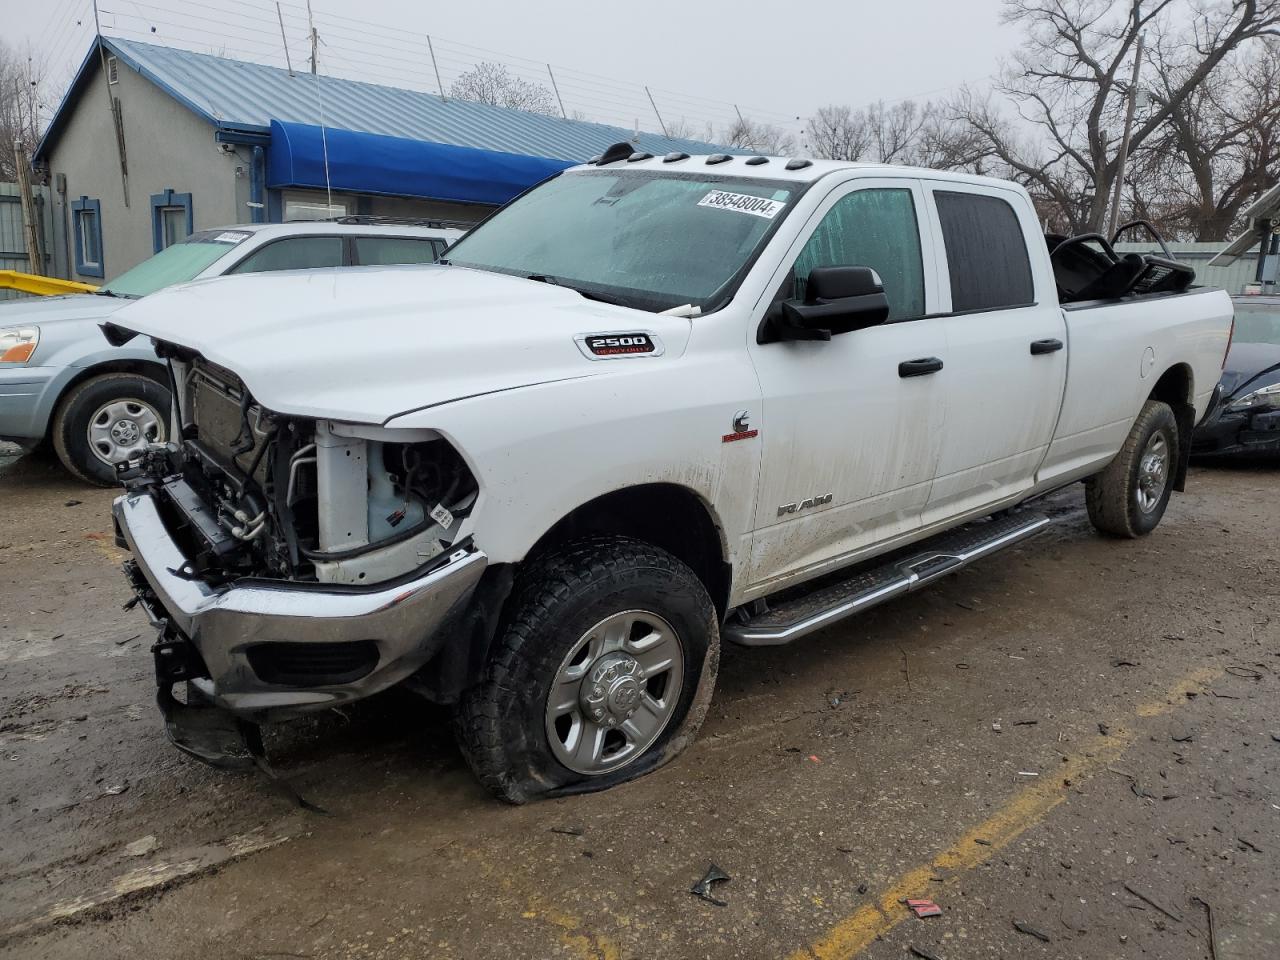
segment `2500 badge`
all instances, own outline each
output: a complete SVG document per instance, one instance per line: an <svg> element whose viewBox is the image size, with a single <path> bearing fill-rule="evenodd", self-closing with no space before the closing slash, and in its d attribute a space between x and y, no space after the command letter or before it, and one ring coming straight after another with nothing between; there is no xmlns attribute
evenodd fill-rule
<svg viewBox="0 0 1280 960"><path fill-rule="evenodd" d="M581 335L575 338L582 352L590 359L605 359L635 356L656 356L662 353L661 345L657 338L647 332L628 332L615 334L595 334Z"/></svg>

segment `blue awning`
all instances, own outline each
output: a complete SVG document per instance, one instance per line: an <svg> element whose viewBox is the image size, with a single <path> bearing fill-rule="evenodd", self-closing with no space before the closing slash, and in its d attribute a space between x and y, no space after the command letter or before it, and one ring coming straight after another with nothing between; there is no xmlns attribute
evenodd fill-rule
<svg viewBox="0 0 1280 960"><path fill-rule="evenodd" d="M271 120L266 183L270 188L297 187L326 189L325 155L327 151L328 185L332 190L376 195L403 196L466 203L500 204L572 164L566 161L329 128L300 123Z"/></svg>

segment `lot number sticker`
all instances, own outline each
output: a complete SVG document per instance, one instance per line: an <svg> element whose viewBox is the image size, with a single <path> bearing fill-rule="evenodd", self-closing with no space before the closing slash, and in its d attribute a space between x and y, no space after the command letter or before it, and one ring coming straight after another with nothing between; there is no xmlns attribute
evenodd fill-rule
<svg viewBox="0 0 1280 960"><path fill-rule="evenodd" d="M697 205L736 211L772 220L784 207L784 202L767 198L724 191L713 190L701 199Z"/></svg>

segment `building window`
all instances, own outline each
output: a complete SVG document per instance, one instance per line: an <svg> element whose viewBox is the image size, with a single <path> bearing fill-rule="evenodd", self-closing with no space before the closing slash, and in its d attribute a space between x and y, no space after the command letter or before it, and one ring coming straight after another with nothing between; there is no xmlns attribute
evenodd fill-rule
<svg viewBox="0 0 1280 960"><path fill-rule="evenodd" d="M323 195L312 195L296 193L289 193L284 196L283 218L284 222L327 220L348 216L352 213L350 201L346 198L334 197L330 200Z"/></svg>
<svg viewBox="0 0 1280 960"><path fill-rule="evenodd" d="M107 76L109 85L118 83L118 59L114 56L107 57Z"/></svg>
<svg viewBox="0 0 1280 960"><path fill-rule="evenodd" d="M170 188L163 193L151 196L150 201L152 213L153 249L157 253L186 239L193 231L192 195L188 193L176 193Z"/></svg>
<svg viewBox="0 0 1280 960"><path fill-rule="evenodd" d="M104 265L100 200L83 196L71 204L74 236L75 270L78 275L99 278L104 277Z"/></svg>

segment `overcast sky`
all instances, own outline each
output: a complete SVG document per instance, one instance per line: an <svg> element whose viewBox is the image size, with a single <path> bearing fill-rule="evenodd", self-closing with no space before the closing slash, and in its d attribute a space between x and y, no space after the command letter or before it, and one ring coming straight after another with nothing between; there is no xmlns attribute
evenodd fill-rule
<svg viewBox="0 0 1280 960"><path fill-rule="evenodd" d="M567 111L621 124L634 115L645 129L657 128L642 87L648 83L666 120L682 116L694 124L727 121L735 102L749 115L791 125L825 103L865 104L873 101L940 96L964 83L981 83L1017 41L1016 31L999 24L1000 0L919 0L869 3L828 0L768 4L750 0L600 0L590 3L557 0L426 3L407 0L363 0L359 3L312 0L323 45L319 57L322 72L391 85L435 89L423 36L432 35L446 86L471 60L499 59L531 79L547 82L542 62L554 64ZM284 63L274 0L99 0L105 33L264 62ZM42 4L7 4L5 38L18 47L26 40L50 58L53 75L66 75L87 48L94 31L91 0L51 0ZM283 6L294 67L305 61L307 50L304 0L295 0Z"/></svg>

